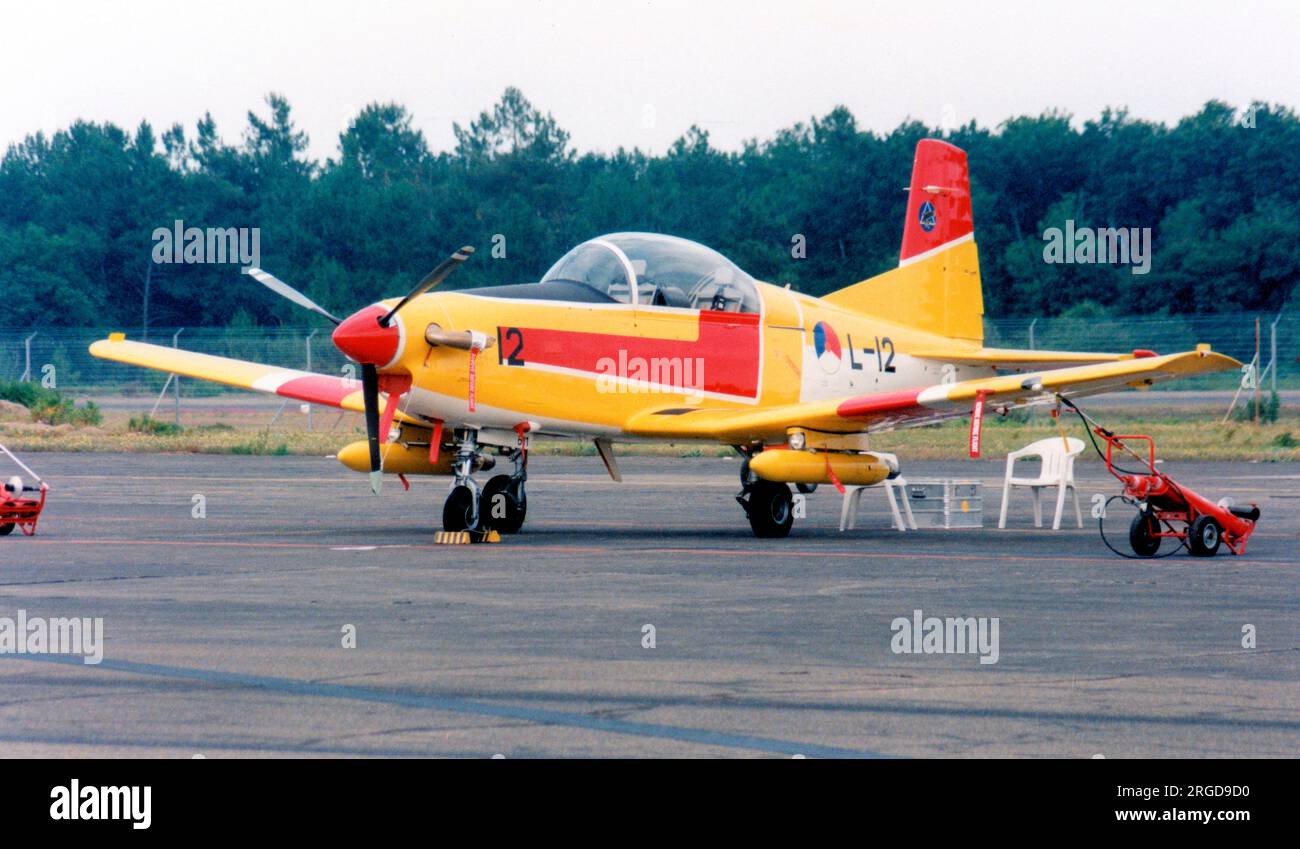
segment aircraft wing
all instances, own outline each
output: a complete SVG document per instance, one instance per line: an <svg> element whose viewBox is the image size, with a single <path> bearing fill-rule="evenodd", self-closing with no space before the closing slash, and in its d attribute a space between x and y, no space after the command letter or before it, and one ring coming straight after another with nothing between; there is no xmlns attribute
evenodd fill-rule
<svg viewBox="0 0 1300 849"><path fill-rule="evenodd" d="M783 440L789 427L836 433L868 432L923 425L969 414L978 394L984 393L990 407L1012 407L1051 402L1057 393L1072 399L1129 388L1145 388L1160 381L1202 373L1238 369L1240 362L1205 349L1162 356L1148 356L1012 375L982 378L901 391L868 394L749 410L734 408L668 408L636 415L626 425L629 432L642 437L693 439L710 438L732 444L744 444L754 440Z"/></svg>
<svg viewBox="0 0 1300 849"><path fill-rule="evenodd" d="M112 334L109 339L96 341L90 347L90 353L96 357L188 377L211 381L250 390L263 392L306 402L360 412L364 410L360 380L326 375L126 340L121 334Z"/></svg>

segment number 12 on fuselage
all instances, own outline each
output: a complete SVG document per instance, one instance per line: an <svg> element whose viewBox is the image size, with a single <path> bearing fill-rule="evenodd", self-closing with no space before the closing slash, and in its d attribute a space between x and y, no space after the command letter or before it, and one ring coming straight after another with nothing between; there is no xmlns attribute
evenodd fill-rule
<svg viewBox="0 0 1300 849"><path fill-rule="evenodd" d="M860 348L854 346L851 334L846 336L848 346L851 369L862 370L865 366L857 358L856 353L861 352L869 360L872 355L876 357L878 371L885 373L893 373L897 370L893 364L894 356L894 346L892 340L888 337L873 337L874 347L865 346Z"/></svg>

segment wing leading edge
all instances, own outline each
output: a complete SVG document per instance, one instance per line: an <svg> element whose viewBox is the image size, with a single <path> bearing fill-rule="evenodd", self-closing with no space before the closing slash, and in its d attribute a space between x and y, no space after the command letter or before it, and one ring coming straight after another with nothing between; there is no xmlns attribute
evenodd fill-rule
<svg viewBox="0 0 1300 849"><path fill-rule="evenodd" d="M1137 350L1129 354L988 348L957 348L943 350L921 350L910 352L912 356L937 362L973 366L986 366L1002 370L1023 371L1030 369L1047 369L1106 362L1116 362L1139 358L1156 356L1152 351Z"/></svg>
<svg viewBox="0 0 1300 849"><path fill-rule="evenodd" d="M117 333L108 339L96 341L90 347L90 353L95 357L255 391L263 392L306 402L360 412L364 409L360 380L325 375L127 340Z"/></svg>

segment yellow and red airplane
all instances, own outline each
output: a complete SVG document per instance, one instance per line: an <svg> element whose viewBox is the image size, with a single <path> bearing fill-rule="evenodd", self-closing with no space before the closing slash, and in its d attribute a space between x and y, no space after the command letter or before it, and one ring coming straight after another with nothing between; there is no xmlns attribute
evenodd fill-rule
<svg viewBox="0 0 1300 849"><path fill-rule="evenodd" d="M972 456L977 456L983 413L1130 388L1188 375L1238 368L1239 362L1203 347L1175 354L1057 352L983 347L982 298L966 154L945 141L923 140L916 148L899 267L820 298L755 280L719 253L684 239L645 233L616 233L587 241L563 256L538 283L429 293L474 251L464 247L427 275L406 297L373 304L343 320L259 268L248 273L275 292L335 322L334 344L361 367L361 380L322 375L129 341L117 333L90 346L97 357L364 413L368 439L348 445L337 456L348 468L369 472L376 493L383 473L449 475L452 486L443 511L443 529L518 531L525 518L528 446L536 436L593 440L611 476L621 480L612 446L616 441L702 441L733 446L744 456L740 501L756 536L784 537L793 523L791 484L871 484L899 473L896 457L869 450L870 433L970 415ZM494 455L513 462L512 473L493 476L480 488L473 475L494 467Z"/></svg>

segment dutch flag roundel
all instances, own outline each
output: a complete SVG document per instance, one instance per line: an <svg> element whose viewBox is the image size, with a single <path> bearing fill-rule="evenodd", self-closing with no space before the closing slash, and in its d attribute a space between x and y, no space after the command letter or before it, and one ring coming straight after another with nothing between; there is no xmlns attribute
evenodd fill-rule
<svg viewBox="0 0 1300 849"><path fill-rule="evenodd" d="M813 335L814 346L819 365L828 373L833 373L837 371L840 365L842 353L840 342L836 333L828 323L822 321L815 325Z"/></svg>

